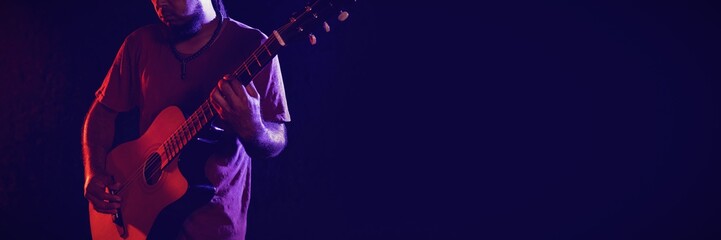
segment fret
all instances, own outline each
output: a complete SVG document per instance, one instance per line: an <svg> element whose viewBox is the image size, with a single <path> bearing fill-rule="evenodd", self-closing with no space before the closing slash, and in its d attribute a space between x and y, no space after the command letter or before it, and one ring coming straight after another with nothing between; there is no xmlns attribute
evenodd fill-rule
<svg viewBox="0 0 721 240"><path fill-rule="evenodd" d="M253 60L254 58L259 67L262 66L262 65L259 59L258 60L258 56L254 54L252 54Z"/></svg>
<svg viewBox="0 0 721 240"><path fill-rule="evenodd" d="M270 51L267 45L268 44L262 44L262 46L265 50L268 55L268 56L272 56L273 55Z"/></svg>
<svg viewBox="0 0 721 240"><path fill-rule="evenodd" d="M190 123L186 121L182 128L183 129L182 138L182 145L184 145L187 143L191 136L190 137L191 133L190 127L191 127Z"/></svg>
<svg viewBox="0 0 721 240"><path fill-rule="evenodd" d="M178 147L177 152L179 153L181 151L182 147L183 146L185 141L184 140L185 137L184 136L185 131L182 131L181 129L179 137L176 143Z"/></svg>
<svg viewBox="0 0 721 240"><path fill-rule="evenodd" d="M195 135L197 128L196 130L197 122L197 116L196 114L192 114L190 118L192 124L191 125L191 135Z"/></svg>
<svg viewBox="0 0 721 240"><path fill-rule="evenodd" d="M190 115L186 122L187 122L187 126L189 134L189 135L193 135L194 131L195 125L194 115Z"/></svg>
<svg viewBox="0 0 721 240"><path fill-rule="evenodd" d="M253 76L253 75L250 70L248 66L246 66L248 65L244 63L243 66L246 70L249 76Z"/></svg>
<svg viewBox="0 0 721 240"><path fill-rule="evenodd" d="M172 151L171 147L169 143L164 144L165 146L166 154L168 159L171 159L172 155Z"/></svg>
<svg viewBox="0 0 721 240"><path fill-rule="evenodd" d="M184 145L185 142L187 138L187 124L185 124L181 126L180 135L180 145Z"/></svg>
<svg viewBox="0 0 721 240"><path fill-rule="evenodd" d="M200 118L199 114L195 114L194 116L195 118L194 131L193 133L194 135L198 133L202 127L203 123L204 124Z"/></svg>
<svg viewBox="0 0 721 240"><path fill-rule="evenodd" d="M185 125L181 125L179 129L178 128L177 137L177 141L176 143L180 146L184 145L183 144L185 129L184 131Z"/></svg>
<svg viewBox="0 0 721 240"><path fill-rule="evenodd" d="M208 123L212 121L212 119L216 116L216 112L215 114L213 107L209 104L207 104L207 113L209 117L208 119Z"/></svg>
<svg viewBox="0 0 721 240"><path fill-rule="evenodd" d="M186 143L191 139L192 139L194 131L193 128L194 128L194 124L190 123L189 123L187 127L187 133L186 131L187 137Z"/></svg>
<svg viewBox="0 0 721 240"><path fill-rule="evenodd" d="M203 119L203 125L204 125L208 122L205 112L205 108L204 108L206 104L205 104L201 106L201 110L200 113Z"/></svg>
<svg viewBox="0 0 721 240"><path fill-rule="evenodd" d="M186 141L185 139L184 143L187 143L188 140L192 138L192 124L189 122L188 122L185 127L186 131L185 132Z"/></svg>
<svg viewBox="0 0 721 240"><path fill-rule="evenodd" d="M163 150L161 154L160 153L161 157L162 157L166 159L170 159L168 157L168 153L167 148L165 144L161 144L161 146Z"/></svg>
<svg viewBox="0 0 721 240"><path fill-rule="evenodd" d="M175 151L175 143L174 145L175 139L174 141L175 137L174 135L169 142L169 146L168 146L171 152L171 157L174 157L175 153L176 149Z"/></svg>
<svg viewBox="0 0 721 240"><path fill-rule="evenodd" d="M178 139L177 134L173 139L172 143L172 147L174 155L179 151L178 146L178 141L177 141Z"/></svg>

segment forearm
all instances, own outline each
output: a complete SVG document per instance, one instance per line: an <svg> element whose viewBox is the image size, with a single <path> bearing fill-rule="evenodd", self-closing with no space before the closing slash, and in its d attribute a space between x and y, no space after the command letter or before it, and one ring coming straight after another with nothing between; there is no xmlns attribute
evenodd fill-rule
<svg viewBox="0 0 721 240"><path fill-rule="evenodd" d="M85 172L86 178L95 174L105 174L105 164L106 154L110 149L114 135L114 122L116 115L118 114L109 109L96 102L95 102L88 113L83 126L82 137L82 147Z"/></svg>
<svg viewBox="0 0 721 240"><path fill-rule="evenodd" d="M285 148L287 141L287 136L284 124L272 122L264 121L263 124L259 126L254 136L242 137L244 146L250 155L257 158L269 158L277 156Z"/></svg>

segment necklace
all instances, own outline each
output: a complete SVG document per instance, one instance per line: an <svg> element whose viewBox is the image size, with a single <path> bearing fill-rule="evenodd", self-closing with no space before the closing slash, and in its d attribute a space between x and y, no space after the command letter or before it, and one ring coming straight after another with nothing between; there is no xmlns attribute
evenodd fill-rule
<svg viewBox="0 0 721 240"><path fill-rule="evenodd" d="M207 43L200 49L191 55L183 58L176 48L175 44L171 41L170 45L174 56L181 64L181 79L185 80L186 76L186 64L196 58L204 52L211 44L217 37L220 31L222 25L223 19L219 19L218 24L211 37Z"/></svg>

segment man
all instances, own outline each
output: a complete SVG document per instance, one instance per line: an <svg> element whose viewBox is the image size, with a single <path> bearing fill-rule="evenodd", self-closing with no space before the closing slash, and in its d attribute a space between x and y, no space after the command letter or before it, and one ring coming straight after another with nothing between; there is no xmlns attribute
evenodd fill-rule
<svg viewBox="0 0 721 240"><path fill-rule="evenodd" d="M227 17L221 0L151 0L156 12L162 23L145 26L128 35L120 48L88 113L84 124L82 141L85 167L85 196L94 212L111 215L116 214L124 200L114 193L123 188L123 183L118 182L107 172L106 157L114 147L115 123L120 113L138 111L137 129L140 136L152 127L158 114L169 106L178 106L187 117L208 98L219 120L212 123L212 129L217 129L220 136L211 140L215 144L204 163L204 175L215 190L210 200L187 216L178 235L179 239L244 239L250 192L251 157L257 159L275 157L282 151L287 141L284 123L290 121L279 63L276 56L257 74L251 83L245 86L235 79L221 79L240 65L268 37L258 30Z"/></svg>

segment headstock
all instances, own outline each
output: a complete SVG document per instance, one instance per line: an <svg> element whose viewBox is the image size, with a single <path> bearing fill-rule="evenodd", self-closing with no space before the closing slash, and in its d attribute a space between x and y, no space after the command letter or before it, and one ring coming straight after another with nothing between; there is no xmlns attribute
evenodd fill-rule
<svg viewBox="0 0 721 240"><path fill-rule="evenodd" d="M289 22L272 32L282 46L286 45L288 41L306 35L313 46L318 42L313 30L322 28L326 32L330 32L331 29L328 21L336 21L343 22L350 16L346 9L357 0L317 0L310 4L306 5L304 9L293 14L290 18Z"/></svg>

